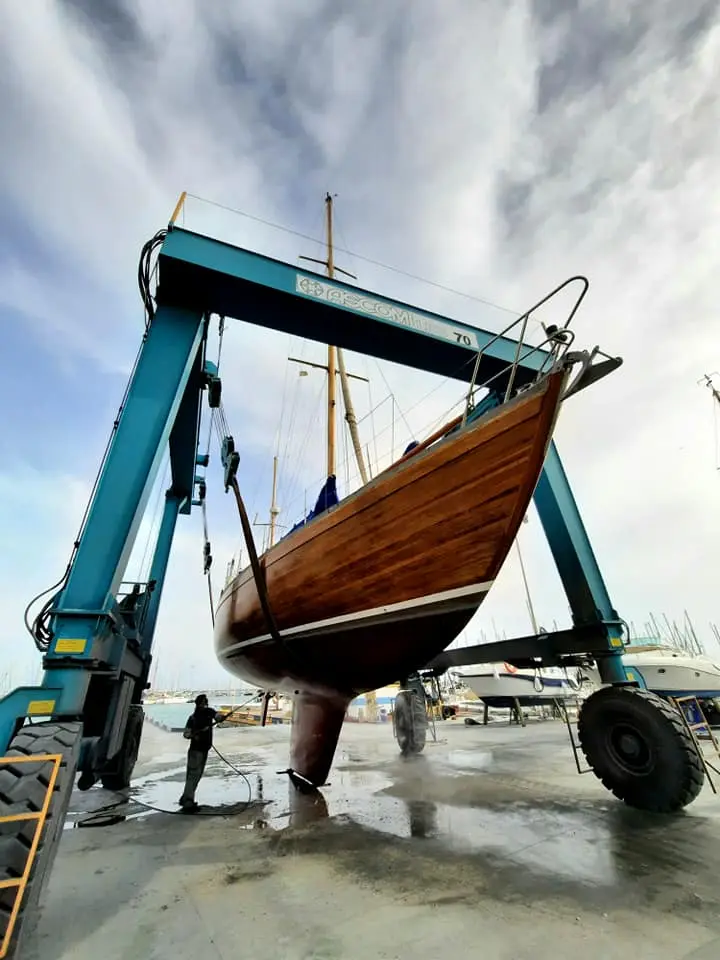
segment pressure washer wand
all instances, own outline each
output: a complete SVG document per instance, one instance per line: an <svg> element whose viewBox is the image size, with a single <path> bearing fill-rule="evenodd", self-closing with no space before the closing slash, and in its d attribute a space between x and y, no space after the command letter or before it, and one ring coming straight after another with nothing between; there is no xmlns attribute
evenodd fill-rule
<svg viewBox="0 0 720 960"><path fill-rule="evenodd" d="M215 723L221 722L225 722L234 714L245 707L249 704L258 699L266 695L262 692L245 701L241 704L235 707L228 713L223 715L221 721L215 721Z"/></svg>

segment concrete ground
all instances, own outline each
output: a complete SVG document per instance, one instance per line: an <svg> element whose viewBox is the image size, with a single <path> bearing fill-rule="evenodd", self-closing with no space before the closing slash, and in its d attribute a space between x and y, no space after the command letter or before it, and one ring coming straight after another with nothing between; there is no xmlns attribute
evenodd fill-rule
<svg viewBox="0 0 720 960"><path fill-rule="evenodd" d="M254 804L233 816L168 815L130 806L128 820L109 827L76 829L71 825L114 798L98 789L75 796L36 932L27 941L26 960L235 960L241 958L284 960L376 960L482 956L490 960L631 958L715 960L720 950L720 800L707 789L682 815L672 818L648 816L627 809L606 792L592 774L578 776L563 724L555 722L483 728L447 721L419 759L401 761L388 725L346 725L324 800L297 795L280 772L287 766L289 727L218 729L215 745L249 777ZM185 743L180 736L146 726L134 797L154 806L175 810L183 781ZM197 794L200 803L236 805L248 797L246 783L215 757Z"/></svg>

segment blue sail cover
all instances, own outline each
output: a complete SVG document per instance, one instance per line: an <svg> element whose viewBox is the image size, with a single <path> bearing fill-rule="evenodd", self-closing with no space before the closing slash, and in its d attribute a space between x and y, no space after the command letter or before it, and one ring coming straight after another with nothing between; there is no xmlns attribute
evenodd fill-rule
<svg viewBox="0 0 720 960"><path fill-rule="evenodd" d="M286 536L288 536L296 530L304 526L313 519L323 513L331 507L337 505L339 500L337 492L337 483L335 475L330 475L325 482L321 490L314 507L305 518L294 525Z"/></svg>

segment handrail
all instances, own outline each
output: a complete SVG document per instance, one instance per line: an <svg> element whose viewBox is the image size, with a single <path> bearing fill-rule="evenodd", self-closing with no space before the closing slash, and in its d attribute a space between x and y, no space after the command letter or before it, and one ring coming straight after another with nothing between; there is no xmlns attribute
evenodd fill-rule
<svg viewBox="0 0 720 960"><path fill-rule="evenodd" d="M573 275L551 291L489 340L477 354L467 395L465 413L462 420L464 424L470 411L475 390L486 387L489 383L510 371L504 398L506 402L511 396L518 367L530 356L549 344L553 345L539 369L538 376L542 375L548 360L555 363L574 341L574 332L568 329L589 289L589 280L584 275ZM547 336L538 346L531 347L529 351L521 356L521 351L524 345L528 322L532 314L567 287L575 282L581 282L582 288L563 326L550 328L542 324ZM476 386L476 380L482 357L491 346L520 324L522 325L513 360L488 380Z"/></svg>

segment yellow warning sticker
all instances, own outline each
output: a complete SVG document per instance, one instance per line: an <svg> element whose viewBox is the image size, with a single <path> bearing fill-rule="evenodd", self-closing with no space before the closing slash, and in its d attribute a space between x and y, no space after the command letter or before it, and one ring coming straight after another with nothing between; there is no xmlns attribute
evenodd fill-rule
<svg viewBox="0 0 720 960"><path fill-rule="evenodd" d="M612 637L610 641L612 647L619 647L623 646L623 643L622 638L618 637Z"/></svg>
<svg viewBox="0 0 720 960"><path fill-rule="evenodd" d="M79 654L84 653L87 645L87 640L84 638L61 638L55 643L54 653Z"/></svg>
<svg viewBox="0 0 720 960"><path fill-rule="evenodd" d="M55 708L56 700L36 700L29 703L27 711L28 715L35 715L48 716L52 714Z"/></svg>
<svg viewBox="0 0 720 960"><path fill-rule="evenodd" d="M626 670L626 674L628 681L633 682L635 682L636 678L633 672L629 670Z"/></svg>

